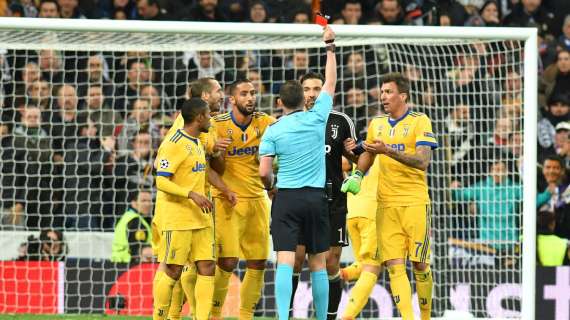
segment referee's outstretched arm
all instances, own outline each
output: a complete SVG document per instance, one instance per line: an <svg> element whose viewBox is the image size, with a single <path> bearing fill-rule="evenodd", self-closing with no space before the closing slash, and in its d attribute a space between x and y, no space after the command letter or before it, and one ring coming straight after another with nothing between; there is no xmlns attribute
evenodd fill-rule
<svg viewBox="0 0 570 320"><path fill-rule="evenodd" d="M323 39L326 44L326 49L327 55L325 71L325 81L322 90L330 94L331 97L334 97L337 79L337 64L336 60L334 38L335 40L335 34L328 25L324 28Z"/></svg>

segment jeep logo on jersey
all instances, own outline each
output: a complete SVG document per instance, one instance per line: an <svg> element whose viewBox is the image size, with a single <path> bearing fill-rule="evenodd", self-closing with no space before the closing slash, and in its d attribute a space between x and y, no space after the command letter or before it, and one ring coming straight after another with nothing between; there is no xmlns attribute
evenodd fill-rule
<svg viewBox="0 0 570 320"><path fill-rule="evenodd" d="M338 125L333 124L332 126L331 124L331 129L332 133L331 137L334 139L336 139L338 136Z"/></svg>
<svg viewBox="0 0 570 320"><path fill-rule="evenodd" d="M206 170L206 165L202 163L196 162L195 166L192 168L192 172L202 172Z"/></svg>
<svg viewBox="0 0 570 320"><path fill-rule="evenodd" d="M235 156L250 155L254 155L258 152L259 148L259 146L253 146L251 147L239 148L233 147L233 149L229 150L227 153L228 156Z"/></svg>

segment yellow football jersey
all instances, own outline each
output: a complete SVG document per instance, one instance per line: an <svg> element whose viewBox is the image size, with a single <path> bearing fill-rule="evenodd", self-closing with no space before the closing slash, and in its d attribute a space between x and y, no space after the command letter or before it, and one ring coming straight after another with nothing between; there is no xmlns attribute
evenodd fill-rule
<svg viewBox="0 0 570 320"><path fill-rule="evenodd" d="M205 152L199 139L190 136L185 132L179 129L168 139L162 142L157 155L157 176L170 177L171 181L184 188L187 188L201 195L205 195L206 165ZM157 194L154 221L160 226L161 230L186 230L203 228L211 225L211 218L209 214L205 214L193 201L187 198L168 194L159 190Z"/></svg>
<svg viewBox="0 0 570 320"><path fill-rule="evenodd" d="M377 156L373 164L365 174L361 183L361 191L356 195L347 192L347 204L348 210L347 219L358 217L365 217L372 220L376 220L377 202L377 192L379 169L379 159Z"/></svg>
<svg viewBox="0 0 570 320"><path fill-rule="evenodd" d="M213 153L213 149L216 141L215 131L213 125L213 120L212 125L207 133L200 133L199 138L206 151L208 155ZM166 140L177 132L178 129L183 129L184 125L184 121L182 115L179 113L174 122L172 126L169 130L165 137L165 141Z"/></svg>
<svg viewBox="0 0 570 320"><path fill-rule="evenodd" d="M259 175L259 162L258 153L260 141L267 127L271 124L275 122L274 118L264 113L259 112L255 112L249 125L245 126L241 126L236 123L233 118L232 112L221 114L213 118L217 137L221 138L230 138L232 141L226 150L225 157L225 166L226 168L222 177L227 186L236 193L239 199L248 198L259 198L265 196L265 191ZM214 197L220 196L220 192L213 187L212 193Z"/></svg>
<svg viewBox="0 0 570 320"><path fill-rule="evenodd" d="M403 164L385 155L379 155L378 206L385 207L411 206L430 203L425 171L413 168ZM417 146L424 145L437 148L438 144L432 129L431 120L424 114L408 110L407 114L396 120L390 119L388 115L384 115L374 118L369 125L366 141L370 143L377 139L382 141L389 147L407 154L415 154Z"/></svg>

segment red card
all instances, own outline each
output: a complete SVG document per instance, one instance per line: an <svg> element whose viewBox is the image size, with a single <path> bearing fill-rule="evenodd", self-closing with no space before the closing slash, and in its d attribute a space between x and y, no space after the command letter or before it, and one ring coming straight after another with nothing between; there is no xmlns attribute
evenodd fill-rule
<svg viewBox="0 0 570 320"><path fill-rule="evenodd" d="M317 13L315 19L315 23L323 27L325 27L329 24L328 23L329 16L323 15L321 13Z"/></svg>

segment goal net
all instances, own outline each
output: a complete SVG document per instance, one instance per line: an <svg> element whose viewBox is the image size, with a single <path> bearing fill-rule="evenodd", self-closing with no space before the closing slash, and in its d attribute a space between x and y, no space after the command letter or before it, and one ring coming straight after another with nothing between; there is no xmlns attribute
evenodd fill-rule
<svg viewBox="0 0 570 320"><path fill-rule="evenodd" d="M253 80L258 94L258 110L277 116L281 114L275 103L280 85L309 71L324 72L325 57L318 26L301 25L209 24L204 23L93 21L60 21L1 19L0 24L1 163L0 207L0 313L97 313L147 315L152 312L152 278L155 267L144 244L139 257L128 264L110 262L114 226L141 189L154 197L152 162L162 138L172 122L172 115L185 99L189 81L206 76L215 77L224 86L243 76ZM536 121L535 91L536 53L532 32L510 29L492 29L355 26L333 26L337 33L338 85L334 108L347 114L354 122L359 139L364 138L369 120L383 112L379 98L380 79L385 72L401 72L411 80L410 106L430 116L440 147L434 152L428 176L432 205L432 267L434 278L433 316L455 318L468 315L480 318L523 317L523 308L534 309L532 285L523 288L523 269L533 271L534 258L533 199L535 154L533 132ZM389 293L388 276L383 275L361 315L366 318L388 318L398 315ZM308 274L303 274L294 301L293 317L306 318L313 315ZM273 295L274 260L269 262L265 288L255 315L274 318L277 309ZM244 270L242 265L233 278L223 315L238 316L240 278ZM343 249L343 265L352 262L351 247ZM352 284L346 284L339 310L343 310ZM62 230L63 243L58 235L40 230ZM522 236L531 241L522 251ZM227 98L222 108L232 109Z"/></svg>

